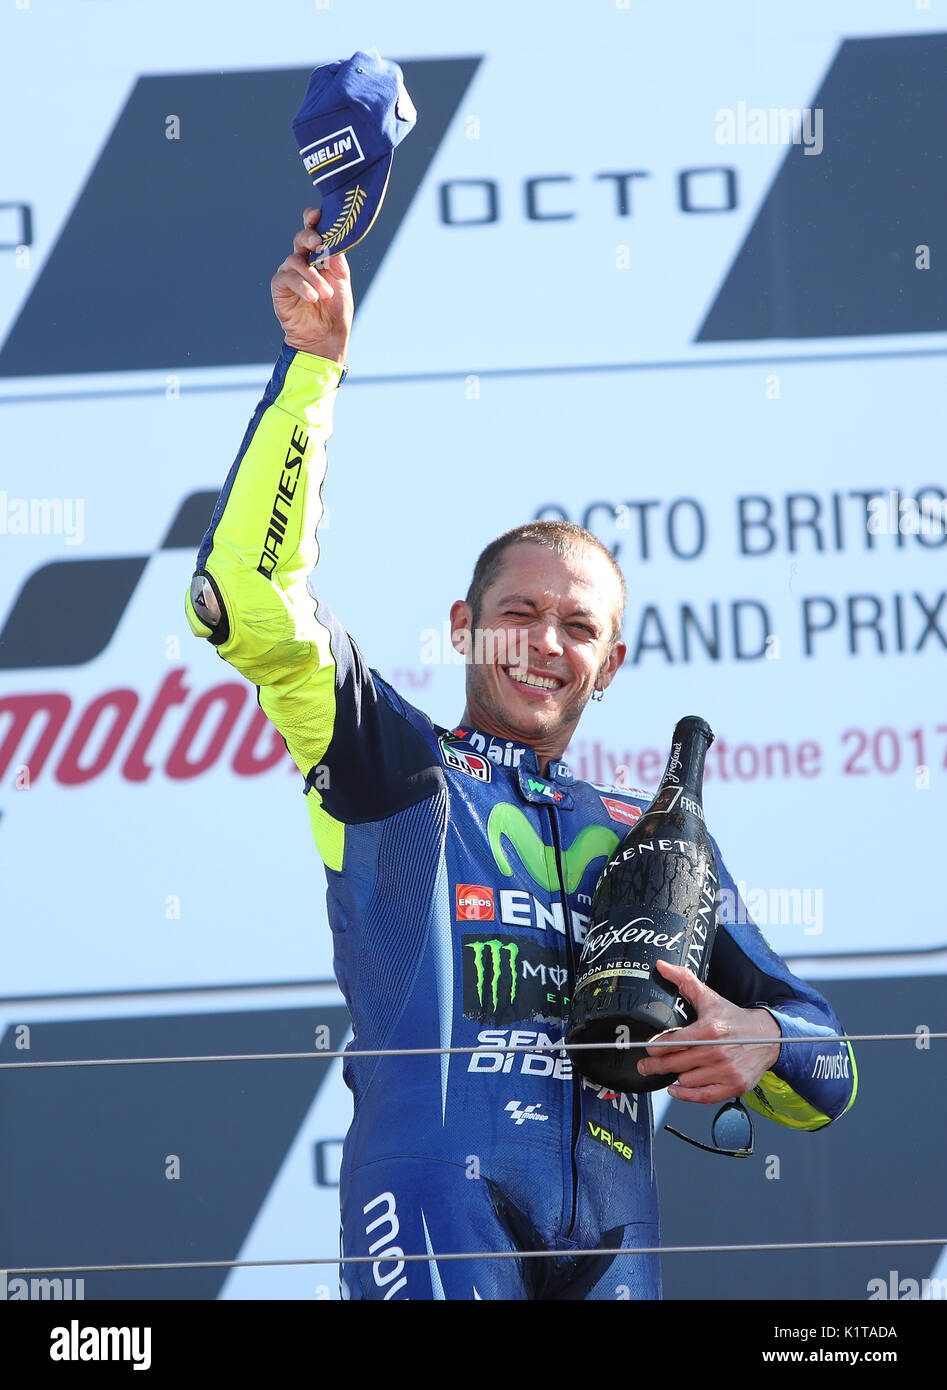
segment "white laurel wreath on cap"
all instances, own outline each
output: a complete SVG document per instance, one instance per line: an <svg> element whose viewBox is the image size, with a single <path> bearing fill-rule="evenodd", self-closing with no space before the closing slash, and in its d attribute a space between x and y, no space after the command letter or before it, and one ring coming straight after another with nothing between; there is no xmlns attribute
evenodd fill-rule
<svg viewBox="0 0 947 1390"><path fill-rule="evenodd" d="M366 194L357 184L344 198L342 211L324 236L322 246L330 248L337 245L345 239L355 225L365 200Z"/></svg>

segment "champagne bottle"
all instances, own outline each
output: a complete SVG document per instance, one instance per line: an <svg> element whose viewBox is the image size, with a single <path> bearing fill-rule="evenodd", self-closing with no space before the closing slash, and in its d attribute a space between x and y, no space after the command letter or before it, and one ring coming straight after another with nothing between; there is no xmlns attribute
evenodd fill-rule
<svg viewBox="0 0 947 1390"><path fill-rule="evenodd" d="M616 1043L620 1046L572 1052L573 1067L592 1081L619 1091L642 1092L664 1088L677 1078L672 1074L641 1077L636 1064L648 1055L642 1044L665 1030L685 1026L697 1017L689 1004L655 965L661 959L689 967L700 980L706 979L715 934L719 872L702 809L702 780L706 752L715 737L707 722L690 715L676 724L666 771L654 799L608 861L597 886L572 998L565 1043Z"/></svg>

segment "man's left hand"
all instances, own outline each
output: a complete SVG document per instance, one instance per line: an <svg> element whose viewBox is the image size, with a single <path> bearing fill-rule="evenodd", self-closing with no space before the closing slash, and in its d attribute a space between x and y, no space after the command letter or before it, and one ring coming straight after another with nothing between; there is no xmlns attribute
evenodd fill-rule
<svg viewBox="0 0 947 1390"><path fill-rule="evenodd" d="M697 1012L697 1021L673 1034L674 1041L716 1040L717 1044L676 1049L667 1046L647 1048L648 1058L637 1065L640 1074L678 1073L679 1080L668 1088L669 1095L680 1100L714 1104L742 1095L753 1088L779 1057L781 1032L775 1019L764 1009L745 1009L731 1003L698 980L690 969L660 960L657 967ZM759 1044L728 1045L727 1038L759 1038Z"/></svg>

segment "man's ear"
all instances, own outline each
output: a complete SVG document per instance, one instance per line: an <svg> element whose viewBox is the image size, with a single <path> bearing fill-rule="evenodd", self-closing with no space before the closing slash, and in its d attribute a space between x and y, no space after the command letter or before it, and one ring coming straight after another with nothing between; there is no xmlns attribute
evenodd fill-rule
<svg viewBox="0 0 947 1390"><path fill-rule="evenodd" d="M451 634L452 644L456 650L462 651L470 641L473 630L473 615L471 606L465 600L458 600L453 603L450 610ZM465 632L468 636L459 636Z"/></svg>
<svg viewBox="0 0 947 1390"><path fill-rule="evenodd" d="M623 663L627 652L626 644L622 641L618 641L612 647L601 669L597 683L602 690L606 689Z"/></svg>

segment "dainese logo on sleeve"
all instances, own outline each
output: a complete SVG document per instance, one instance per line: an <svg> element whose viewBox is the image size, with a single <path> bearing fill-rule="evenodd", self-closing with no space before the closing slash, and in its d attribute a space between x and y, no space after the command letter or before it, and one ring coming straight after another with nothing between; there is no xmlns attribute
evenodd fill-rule
<svg viewBox="0 0 947 1390"><path fill-rule="evenodd" d="M495 903L493 889L479 885L459 884L456 888L456 915L458 920L495 920Z"/></svg>

